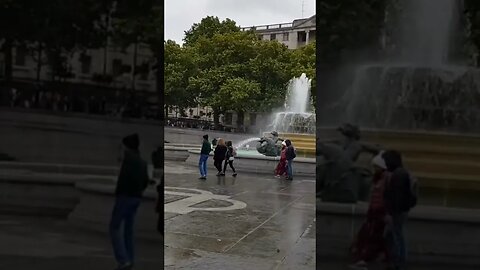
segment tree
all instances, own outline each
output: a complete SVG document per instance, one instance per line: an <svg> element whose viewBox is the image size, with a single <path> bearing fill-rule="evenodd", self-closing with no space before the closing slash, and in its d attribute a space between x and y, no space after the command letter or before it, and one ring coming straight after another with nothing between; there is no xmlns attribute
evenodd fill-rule
<svg viewBox="0 0 480 270"><path fill-rule="evenodd" d="M317 26L317 33L319 33L317 39L322 40L322 48L320 51L319 62L325 65L335 66L340 64L344 53L348 51L359 51L371 47L378 48L379 42L378 42L384 22L385 10L387 0L368 0L364 1L348 0L343 1L329 0L322 0L318 2L317 16L319 19Z"/></svg>
<svg viewBox="0 0 480 270"><path fill-rule="evenodd" d="M12 51L13 47L19 42L23 42L31 33L30 25L30 16L31 10L29 7L36 1L30 0L17 1L13 0L0 0L0 40L3 40L0 48L4 55L5 61L5 78L7 82L10 82L12 78L12 67L13 63L12 56L13 56Z"/></svg>
<svg viewBox="0 0 480 270"><path fill-rule="evenodd" d="M210 38L202 37L196 41L192 48L197 56L195 59L195 64L198 69L198 74L190 79L189 90L199 93L199 101L202 105L211 106L213 110L215 125L219 123L219 115L225 113L228 108L224 103L218 102L222 98L219 98L221 86L229 79L240 77L246 77L248 73L248 66L246 65L250 59L255 57L255 50L254 45L257 40L255 36L250 33L244 32L235 32L227 34L217 34Z"/></svg>
<svg viewBox="0 0 480 270"><path fill-rule="evenodd" d="M138 48L139 44L146 44L151 41L152 34L152 30L157 30L158 27L151 25L159 22L160 13L156 12L160 9L157 6L154 10L154 0L122 0L118 2L116 10L113 15L114 17L114 37L115 43L120 44L125 49L132 45L134 50L133 54L132 69L131 89L134 90L135 88L136 75L138 74L137 57L138 59Z"/></svg>
<svg viewBox="0 0 480 270"><path fill-rule="evenodd" d="M42 65L46 63L41 56L45 53L48 57L48 62L54 72L51 76L60 75L65 76L67 58L74 50L93 46L98 43L97 34L97 22L102 12L102 5L108 1L99 2L94 0L63 0L41 1L25 0L21 1L5 0L0 0L0 17L2 21L0 28L0 38L4 39L2 50L7 58L5 62L7 80L11 80L12 50L13 46L24 46L31 50L37 65L37 79L39 79Z"/></svg>
<svg viewBox="0 0 480 270"><path fill-rule="evenodd" d="M290 77L298 77L304 72L308 78L312 80L311 83L311 91L312 101L315 105L316 93L316 42L313 42L294 51L292 53L290 72L291 70Z"/></svg>
<svg viewBox="0 0 480 270"><path fill-rule="evenodd" d="M164 79L164 89L165 91L164 96L166 115L168 115L168 110L169 106L175 106L181 109L196 106L196 96L193 92L188 90L189 77L193 76L196 69L193 62L194 56L191 49L182 47L173 41L169 40L165 42L164 69L165 74Z"/></svg>
<svg viewBox="0 0 480 270"><path fill-rule="evenodd" d="M235 32L239 32L240 29L233 20L227 18L226 20L220 21L218 17L209 16L202 19L200 23L196 23L187 31L185 31L185 35L184 39L186 46L196 43L199 39L203 37L208 39L212 37L217 34L225 34Z"/></svg>

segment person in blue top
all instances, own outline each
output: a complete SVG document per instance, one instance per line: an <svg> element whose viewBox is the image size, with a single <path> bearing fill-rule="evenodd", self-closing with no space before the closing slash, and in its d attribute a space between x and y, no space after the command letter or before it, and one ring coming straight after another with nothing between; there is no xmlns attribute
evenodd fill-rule
<svg viewBox="0 0 480 270"><path fill-rule="evenodd" d="M286 149L287 170L288 176L287 175L287 180L293 180L293 161L296 157L296 151L292 143L288 138L285 142L287 148Z"/></svg>
<svg viewBox="0 0 480 270"><path fill-rule="evenodd" d="M212 147L208 139L208 135L204 135L203 137L203 141L200 155L199 164L200 175L201 175L199 179L205 180L207 176L207 162L209 155L212 150Z"/></svg>

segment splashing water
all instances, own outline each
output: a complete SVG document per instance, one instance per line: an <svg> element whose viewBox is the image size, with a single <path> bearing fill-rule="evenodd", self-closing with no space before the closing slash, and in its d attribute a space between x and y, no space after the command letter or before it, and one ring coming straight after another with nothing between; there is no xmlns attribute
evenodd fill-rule
<svg viewBox="0 0 480 270"><path fill-rule="evenodd" d="M314 134L315 132L315 126L316 122L314 113L309 112L309 107L311 107L311 97L310 93L311 85L311 79L307 78L305 73L302 73L300 77L291 79L288 86L286 98L285 97L284 112L275 113L273 123L268 127L272 130L284 133L298 133L305 134L303 133Z"/></svg>
<svg viewBox="0 0 480 270"><path fill-rule="evenodd" d="M241 141L234 145L235 148L239 149L250 148L250 144L253 142L257 142L261 139L257 137L252 137L254 138L249 138ZM252 147L252 150L256 149L254 148L256 147Z"/></svg>

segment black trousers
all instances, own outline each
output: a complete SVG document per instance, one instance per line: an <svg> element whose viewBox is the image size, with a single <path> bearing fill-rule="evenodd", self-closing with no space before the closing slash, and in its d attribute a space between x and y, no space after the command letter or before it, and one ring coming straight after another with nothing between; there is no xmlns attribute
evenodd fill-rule
<svg viewBox="0 0 480 270"><path fill-rule="evenodd" d="M223 172L224 174L226 171L227 166L228 164L234 173L235 173L235 169L233 165L234 160L233 162L233 160L226 160L224 165Z"/></svg>
<svg viewBox="0 0 480 270"><path fill-rule="evenodd" d="M218 172L222 172L222 167L223 159L221 160L214 160L214 165L218 171Z"/></svg>

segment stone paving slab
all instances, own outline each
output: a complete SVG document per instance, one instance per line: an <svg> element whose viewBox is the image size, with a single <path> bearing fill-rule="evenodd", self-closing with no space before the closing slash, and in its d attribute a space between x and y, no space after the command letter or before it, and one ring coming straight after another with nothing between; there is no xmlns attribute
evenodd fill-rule
<svg viewBox="0 0 480 270"><path fill-rule="evenodd" d="M165 162L165 185L167 189L184 188L210 192L216 195L223 195L246 204L246 208L228 211L195 211L185 214L165 213L166 234L165 239L165 264L167 269L315 269L315 193L315 179L299 177L292 182L265 175L260 176L242 172L235 178L229 175L223 177L209 176L207 180L198 180L198 168L177 162ZM209 201L209 207L225 207L221 202ZM166 203L170 203L174 199L170 198Z"/></svg>
<svg viewBox="0 0 480 270"><path fill-rule="evenodd" d="M63 220L58 219L11 216L0 216L0 269L6 269L25 270L29 269L62 270L66 269L77 270L99 270L112 269L116 266L110 244L108 235L88 233L73 228ZM151 243L136 241L137 263L136 269L153 270L161 269L163 262L163 251L162 247Z"/></svg>

